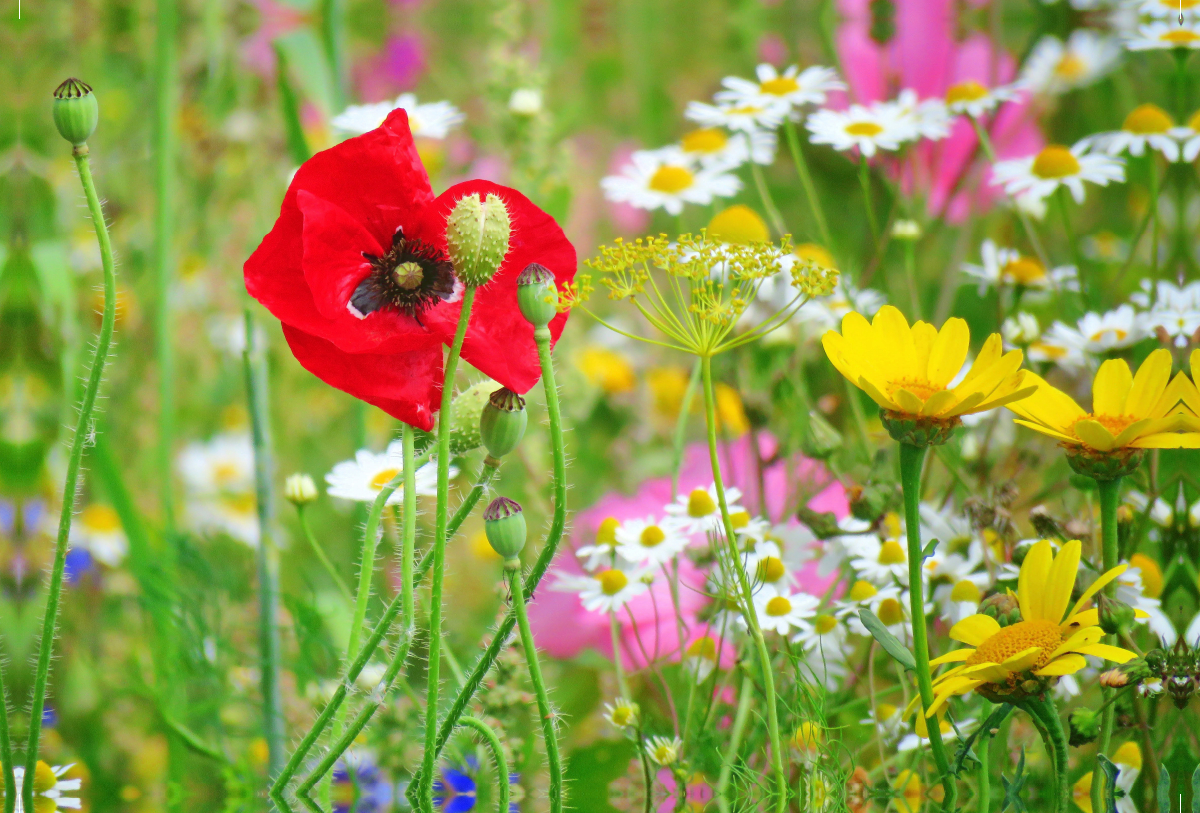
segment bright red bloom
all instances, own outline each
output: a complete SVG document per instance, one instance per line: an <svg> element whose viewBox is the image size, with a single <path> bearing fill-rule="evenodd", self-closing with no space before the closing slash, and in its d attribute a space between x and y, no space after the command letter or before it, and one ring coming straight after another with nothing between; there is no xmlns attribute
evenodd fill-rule
<svg viewBox="0 0 1200 813"><path fill-rule="evenodd" d="M406 112L396 109L379 128L317 154L298 170L284 198L279 219L243 267L248 292L281 320L287 341L300 364L326 382L380 408L402 421L429 431L440 400L443 374L442 344L451 343L459 315L462 286L449 276L444 221L456 202L468 194L496 194L507 204L512 230L508 253L494 279L478 289L462 351L462 358L509 389L524 394L541 376L531 325L521 316L516 300L516 278L526 266L536 261L552 271L560 284L575 278L576 252L554 220L517 191L485 181L463 182L435 197L412 140ZM566 314L559 314L549 325L554 342L565 326Z"/></svg>

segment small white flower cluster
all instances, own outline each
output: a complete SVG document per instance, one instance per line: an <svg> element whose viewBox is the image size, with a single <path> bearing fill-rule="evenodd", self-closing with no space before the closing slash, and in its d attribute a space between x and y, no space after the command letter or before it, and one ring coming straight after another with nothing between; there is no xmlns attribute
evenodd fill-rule
<svg viewBox="0 0 1200 813"><path fill-rule="evenodd" d="M252 547L257 547L260 537L254 486L254 454L250 435L244 432L230 432L217 435L207 441L189 443L177 458L177 467L185 486L187 519L195 531L202 533L223 533Z"/></svg>
<svg viewBox="0 0 1200 813"><path fill-rule="evenodd" d="M1128 4L1137 9L1137 15L1123 35L1125 47L1131 51L1144 51L1200 48L1200 10L1191 2L1176 0L1135 0Z"/></svg>
<svg viewBox="0 0 1200 813"><path fill-rule="evenodd" d="M404 109L408 115L410 131L414 137L440 140L446 138L450 130L462 123L465 115L448 101L442 101L420 104L413 93L402 93L396 100L360 105L353 105L332 119L331 123L335 130L351 135L364 134L379 127L394 109ZM529 107L530 99L521 97L525 106Z"/></svg>
<svg viewBox="0 0 1200 813"><path fill-rule="evenodd" d="M357 452L354 459L337 463L325 477L329 496L356 502L372 503L388 483L403 472L403 443L397 440L390 443L385 452L375 453L364 449ZM417 469L415 476L415 493L419 496L436 496L437 480L437 463L432 459ZM388 498L387 505L399 505L403 499L402 483ZM458 469L452 465L450 469L450 478L457 476Z"/></svg>
<svg viewBox="0 0 1200 813"><path fill-rule="evenodd" d="M1092 139L1084 139L1069 148L1061 145L1049 145L1034 155L996 162L992 167L991 184L1003 186L1005 191L1014 198L1018 206L1038 218L1044 217L1047 198L1061 188L1066 189L1078 204L1085 200L1085 182L1101 186L1125 181L1125 167L1123 159L1095 149L1100 144Z"/></svg>
<svg viewBox="0 0 1200 813"><path fill-rule="evenodd" d="M1037 95L1055 96L1093 84L1113 70L1119 62L1122 54L1121 46L1116 38L1087 28L1074 30L1065 42L1054 35L1045 35L1037 43L1025 61L1019 77L1019 83Z"/></svg>
<svg viewBox="0 0 1200 813"><path fill-rule="evenodd" d="M894 100L877 102L867 105L855 104L844 110L824 108L811 115L806 122L812 143L829 145L841 152L855 147L864 158L871 158L879 151L897 151L907 144L923 139L937 141L949 135L953 115L944 100L939 98L920 99L914 90L904 88ZM983 110L984 97L973 99L972 110ZM998 103L999 98L992 95L991 100ZM958 106L964 112L968 111L965 106Z"/></svg>

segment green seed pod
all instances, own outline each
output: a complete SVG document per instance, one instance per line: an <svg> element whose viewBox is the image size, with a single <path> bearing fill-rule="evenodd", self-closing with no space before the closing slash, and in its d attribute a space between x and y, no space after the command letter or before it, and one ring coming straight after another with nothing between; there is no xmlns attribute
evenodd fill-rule
<svg viewBox="0 0 1200 813"><path fill-rule="evenodd" d="M446 232L447 249L454 266L455 275L468 287L479 287L489 282L496 273L508 252L511 229L509 215L504 202L499 196L489 193L484 201L478 194L468 195L459 200L447 219Z"/></svg>
<svg viewBox="0 0 1200 813"><path fill-rule="evenodd" d="M810 412L808 430L801 442L802 451L809 457L819 460L827 460L843 446L843 436L818 412Z"/></svg>
<svg viewBox="0 0 1200 813"><path fill-rule="evenodd" d="M473 385L456 396L453 401L450 422L449 448L453 455L462 455L479 447L481 443L480 418L488 399L488 395L496 387L496 382L486 379Z"/></svg>
<svg viewBox="0 0 1200 813"><path fill-rule="evenodd" d="M1099 737L1100 715L1093 709L1082 707L1072 710L1068 717L1069 727L1069 741L1072 746L1079 747L1095 741Z"/></svg>
<svg viewBox="0 0 1200 813"><path fill-rule="evenodd" d="M98 104L90 86L76 78L69 78L58 86L53 94L54 98L52 113L54 122L60 134L75 146L83 145L94 131L98 122Z"/></svg>
<svg viewBox="0 0 1200 813"><path fill-rule="evenodd" d="M499 459L513 451L521 440L526 429L528 419L524 399L519 395L506 388L502 388L492 393L480 416L479 429L483 444L493 458Z"/></svg>
<svg viewBox="0 0 1200 813"><path fill-rule="evenodd" d="M545 327L557 314L558 294L553 273L545 267L537 263L531 263L520 274L517 281L517 295L518 305L524 317L535 327Z"/></svg>
<svg viewBox="0 0 1200 813"><path fill-rule="evenodd" d="M1097 606L1100 626L1107 634L1118 635L1129 632L1135 621L1135 610L1125 603L1103 594L1097 599Z"/></svg>
<svg viewBox="0 0 1200 813"><path fill-rule="evenodd" d="M1008 593L998 593L987 597L979 606L978 612L996 620L1001 627L1011 626L1021 621L1020 610L1018 600Z"/></svg>
<svg viewBox="0 0 1200 813"><path fill-rule="evenodd" d="M505 560L505 566L510 568L519 566L518 557L525 544L527 533L526 522L520 505L514 501L504 497L498 497L489 504L483 515L485 534L493 550Z"/></svg>

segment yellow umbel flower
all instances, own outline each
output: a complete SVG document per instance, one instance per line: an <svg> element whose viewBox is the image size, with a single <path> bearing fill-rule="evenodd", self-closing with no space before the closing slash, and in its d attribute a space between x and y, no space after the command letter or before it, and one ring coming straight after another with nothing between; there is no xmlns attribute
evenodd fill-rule
<svg viewBox="0 0 1200 813"><path fill-rule="evenodd" d="M971 368L957 385L951 386L967 359L970 335L966 321L952 317L939 330L920 320L910 327L902 313L893 306L883 306L871 322L855 311L843 317L841 334L831 330L825 333L821 341L831 362L849 380L868 394L883 409L886 418L915 419L954 428L962 415L985 411L1030 396L1037 387L1027 385L1027 372L1020 369L1023 356L1019 349L1003 353L1000 334L989 336Z"/></svg>
<svg viewBox="0 0 1200 813"><path fill-rule="evenodd" d="M929 662L931 666L958 662L962 663L934 680L935 700L925 714L932 717L951 697L977 691L995 702L1012 701L1043 692L1052 679L1077 672L1086 666L1085 654L1123 663L1136 657L1135 653L1099 642L1104 636L1097 608L1085 609L1095 594L1127 570L1124 564L1109 570L1094 581L1068 612L1081 555L1081 544L1077 539L1066 543L1056 558L1049 540L1041 540L1031 548L1020 568L1017 597L1022 620L1003 628L990 616L978 614L967 617L952 627L950 637L974 648L958 649Z"/></svg>
<svg viewBox="0 0 1200 813"><path fill-rule="evenodd" d="M1059 440L1068 451L1093 456L1113 456L1144 448L1194 448L1200 445L1200 433L1177 431L1186 427L1186 414L1176 406L1191 384L1182 372L1171 381L1172 356L1169 350L1159 349L1150 354L1134 376L1125 360L1115 359L1102 363L1093 381L1093 411L1087 413L1069 396L1030 372L1028 379L1039 386L1034 394L1007 407L1018 416L1017 423Z"/></svg>

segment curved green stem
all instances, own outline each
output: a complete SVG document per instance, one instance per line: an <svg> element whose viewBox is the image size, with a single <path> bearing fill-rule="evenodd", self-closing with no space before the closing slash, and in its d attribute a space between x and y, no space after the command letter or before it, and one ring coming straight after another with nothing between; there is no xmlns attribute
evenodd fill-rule
<svg viewBox="0 0 1200 813"><path fill-rule="evenodd" d="M554 713L550 705L541 671L534 639L529 624L521 572L519 564L515 567L510 568L510 586L512 593L512 608L516 615L531 683L535 692L546 753L549 776L549 806L551 813L561 813L563 803L562 796L562 769L558 745Z"/></svg>
<svg viewBox="0 0 1200 813"><path fill-rule="evenodd" d="M810 209L817 224L822 243L827 250L834 252L831 235L820 200L816 192L799 139L795 124L789 120L785 124L785 132L791 154L799 176L801 180Z"/></svg>
<svg viewBox="0 0 1200 813"><path fill-rule="evenodd" d="M101 325L86 386L82 398L69 454L63 491L63 499L47 596L33 687L22 794L23 810L34 811L33 795L35 772L49 670L56 632L65 562L83 452L93 431L92 420L97 397L112 340L115 318L115 273L111 244L102 209L91 174L87 144L75 147L73 154L99 245L104 275L104 303ZM8 789L15 787L10 758L5 768ZM16 794L8 793L14 803ZM6 810L10 801L6 798Z"/></svg>
<svg viewBox="0 0 1200 813"><path fill-rule="evenodd" d="M761 666L768 732L771 748L771 761L776 787L775 809L781 813L786 809L788 793L774 682L771 667L771 659L755 610L752 591L744 568L740 563L740 553L737 548L736 533L731 519L719 461L716 430L716 407L710 357L703 356L701 369L705 400L705 412L710 460L730 561L730 568L735 575L740 593L740 608L744 615L751 638L754 642Z"/></svg>
<svg viewBox="0 0 1200 813"><path fill-rule="evenodd" d="M753 681L747 673L743 678L739 694L739 700L731 730L729 746L721 765L715 794L720 813L730 813L730 804L727 793L734 766L748 719L753 695Z"/></svg>
<svg viewBox="0 0 1200 813"><path fill-rule="evenodd" d="M497 813L509 813L510 807L510 775L508 765L500 739L492 729L483 721L471 716L465 716L459 719L461 724L472 728L481 735L491 750L496 765L497 775Z"/></svg>
<svg viewBox="0 0 1200 813"><path fill-rule="evenodd" d="M299 504L296 506L298 519L302 532L319 561L348 605L352 605L354 600L347 585L312 532L307 516L304 505Z"/></svg>
<svg viewBox="0 0 1200 813"><path fill-rule="evenodd" d="M767 185L761 168L753 159L749 163L751 175L761 198L765 210L777 235L781 236L787 233L786 227Z"/></svg>
<svg viewBox="0 0 1200 813"><path fill-rule="evenodd" d="M908 554L911 618L917 682L922 705L921 714L933 704L934 698L931 673L922 576L924 558L921 539L919 511L922 468L926 454L926 448L900 443L900 478L903 491ZM956 811L957 787L954 776L951 772L944 746L939 736L931 736L928 741L944 790L943 811ZM936 722L931 732L936 729Z"/></svg>
<svg viewBox="0 0 1200 813"><path fill-rule="evenodd" d="M1097 480L1101 527L1102 547L1102 573L1117 566L1119 555L1117 517L1121 478L1110 480ZM1101 713L1101 723L1099 737L1097 744L1097 754L1107 754L1115 724L1115 704L1106 703ZM1093 773L1090 795L1094 810L1104 810L1103 780L1104 772L1096 769ZM1104 590L1108 595L1115 598L1117 585L1115 580ZM1108 636L1108 643L1116 643L1115 636Z"/></svg>
<svg viewBox="0 0 1200 813"><path fill-rule="evenodd" d="M419 788L422 809L432 809L432 782L438 750L437 743L440 680L442 599L448 526L447 512L449 484L449 433L453 409L452 402L455 378L461 349L471 312L476 289L469 285L464 292L457 328L446 362L437 438L437 500L430 603L424 754L422 765L422 782Z"/></svg>
<svg viewBox="0 0 1200 813"><path fill-rule="evenodd" d="M865 157L860 157L859 168L859 180L864 200L864 204L873 244L877 246L879 239L879 227L876 214L874 210L872 190L872 183L869 163Z"/></svg>

